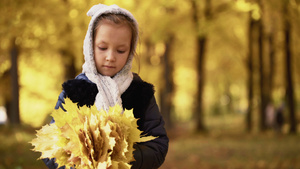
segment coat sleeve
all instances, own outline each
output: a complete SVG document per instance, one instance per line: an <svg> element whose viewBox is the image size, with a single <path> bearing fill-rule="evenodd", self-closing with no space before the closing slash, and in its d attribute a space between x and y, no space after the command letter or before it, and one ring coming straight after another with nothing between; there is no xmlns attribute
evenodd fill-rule
<svg viewBox="0 0 300 169"><path fill-rule="evenodd" d="M59 109L60 108L64 111L66 111L63 106L63 105L65 102L64 98L66 98L67 94L65 90L63 90L60 94L58 98L58 100L56 104L55 109ZM49 169L57 169L58 165L59 164L55 163L55 158L50 159L48 158L44 158L46 159L42 159L42 160L46 165ZM84 74L80 74L74 79L86 81L91 83ZM65 169L65 166L63 166L58 169ZM49 123L53 123L55 122L53 118L52 121ZM78 86L74 86L77 88L78 88ZM77 93L79 92L74 92Z"/></svg>
<svg viewBox="0 0 300 169"><path fill-rule="evenodd" d="M168 149L169 140L167 136L166 131L164 127L164 121L161 115L157 104L154 96L150 99L150 103L145 113L143 125L141 127L143 134L159 137L155 139L154 140L142 143L135 144L134 146L135 150L134 153L134 157L136 160L133 164L132 169L151 169L158 168L161 166L165 159Z"/></svg>
<svg viewBox="0 0 300 169"><path fill-rule="evenodd" d="M58 165L59 164L55 163L55 158L50 159L48 158L44 158L46 159L42 159L42 160L46 165L49 169L57 169ZM56 104L55 109L59 109L60 108L65 111L64 106L63 108L62 103L66 103L64 101L65 93L66 92L62 91L58 98L58 100ZM65 167L63 166L58 169L65 169ZM55 122L53 118L52 121L49 123L53 123Z"/></svg>

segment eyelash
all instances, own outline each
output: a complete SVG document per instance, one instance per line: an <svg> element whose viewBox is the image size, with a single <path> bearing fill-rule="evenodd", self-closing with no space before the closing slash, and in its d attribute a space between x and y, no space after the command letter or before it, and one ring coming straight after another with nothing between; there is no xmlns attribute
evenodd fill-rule
<svg viewBox="0 0 300 169"><path fill-rule="evenodd" d="M117 50L117 52L121 54L125 53L125 51L123 51Z"/></svg>
<svg viewBox="0 0 300 169"><path fill-rule="evenodd" d="M126 51L121 50L117 50L118 53L122 54L126 52ZM103 48L99 47L97 48L103 51L104 51L108 48Z"/></svg>
<svg viewBox="0 0 300 169"><path fill-rule="evenodd" d="M97 47L101 50L106 50L108 48L105 48Z"/></svg>

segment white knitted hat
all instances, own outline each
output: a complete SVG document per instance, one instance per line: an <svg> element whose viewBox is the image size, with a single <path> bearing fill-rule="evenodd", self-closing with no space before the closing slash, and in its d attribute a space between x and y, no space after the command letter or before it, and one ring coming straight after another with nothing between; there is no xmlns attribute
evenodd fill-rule
<svg viewBox="0 0 300 169"><path fill-rule="evenodd" d="M98 109L102 108L107 109L111 106L113 106L117 103L121 105L122 101L120 97L123 92L128 88L133 78L131 70L133 57L133 52L131 52L126 64L114 77L103 76L99 74L96 68L94 59L93 40L93 33L95 22L97 18L104 14L121 14L131 19L136 27L136 30L138 30L138 24L136 20L132 14L128 11L115 5L108 6L103 4L99 4L93 6L87 13L87 15L92 17L90 21L86 35L84 40L83 51L85 62L82 67L83 68L82 72L85 73L89 80L90 80L96 84L99 92L96 97L95 103ZM134 52L137 45L137 41L132 48Z"/></svg>
<svg viewBox="0 0 300 169"><path fill-rule="evenodd" d="M87 13L87 15L92 17L89 24L87 33L85 37L83 49L85 50L83 51L85 58L85 62L83 66L83 72L91 72L97 75L97 71L94 60L93 47L93 32L95 24L94 23L97 19L99 17L104 14L121 14L126 16L130 18L134 23L137 29L135 30L138 30L138 24L136 20L132 14L128 11L125 9L121 8L116 5L106 6L108 5L98 4L99 5L94 5ZM125 67L129 65L126 65L129 64L131 69L131 63L133 58L133 54L131 54ZM137 45L137 41L133 47L133 51L135 51Z"/></svg>

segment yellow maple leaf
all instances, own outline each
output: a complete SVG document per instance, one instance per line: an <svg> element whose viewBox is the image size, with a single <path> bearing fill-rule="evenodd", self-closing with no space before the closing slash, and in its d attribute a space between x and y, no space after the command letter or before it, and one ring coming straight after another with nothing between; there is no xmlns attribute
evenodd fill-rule
<svg viewBox="0 0 300 169"><path fill-rule="evenodd" d="M79 108L70 99L66 98L64 107L66 112L60 109L52 112L55 123L43 126L37 133L37 137L30 142L34 146L33 151L41 152L42 154L40 158L56 158L56 162L60 166L73 167L86 169L105 168L110 167L123 169L131 167L130 162L134 161L133 154L133 144L139 142L143 142L155 139L155 137L149 136L141 136L142 131L139 130L137 124L137 119L135 119L132 110L127 110L123 111L122 107L118 105L111 107L107 112L103 110L98 111L95 106L89 107L84 106Z"/></svg>

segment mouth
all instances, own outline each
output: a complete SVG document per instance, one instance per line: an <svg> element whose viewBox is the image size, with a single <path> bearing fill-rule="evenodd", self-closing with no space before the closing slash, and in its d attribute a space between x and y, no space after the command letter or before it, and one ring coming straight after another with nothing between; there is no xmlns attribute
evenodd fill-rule
<svg viewBox="0 0 300 169"><path fill-rule="evenodd" d="M113 66L103 65L104 68L107 68L112 69L116 67Z"/></svg>

